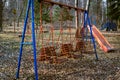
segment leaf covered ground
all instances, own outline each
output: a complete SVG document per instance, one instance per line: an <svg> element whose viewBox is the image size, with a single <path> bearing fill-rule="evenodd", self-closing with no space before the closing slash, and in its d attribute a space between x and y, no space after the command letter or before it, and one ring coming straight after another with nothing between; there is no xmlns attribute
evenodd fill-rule
<svg viewBox="0 0 120 80"><path fill-rule="evenodd" d="M38 67L39 79L42 80L120 80L120 32L104 32L103 30L103 33L110 43L110 44L114 46L115 50L114 52L106 53L104 53L100 48L99 50L99 46L97 43L97 52L100 60L96 61L95 58L94 54L83 54L83 57L82 57L78 59L66 59L63 63L59 64L52 64L38 61ZM19 53L19 46L21 38L17 36L19 35L18 34L5 32L1 32L3 33L0 33L0 80L14 80L15 78L17 66L17 60ZM32 52L31 47L27 46L25 46L22 57L20 73L20 78L17 80L34 80L34 76L33 61L32 56L33 56ZM37 56L39 56L39 53L37 53Z"/></svg>

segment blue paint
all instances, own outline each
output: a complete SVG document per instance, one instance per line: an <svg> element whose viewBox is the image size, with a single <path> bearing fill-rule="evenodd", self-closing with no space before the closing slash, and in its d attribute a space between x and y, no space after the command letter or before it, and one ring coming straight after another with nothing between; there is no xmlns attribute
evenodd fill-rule
<svg viewBox="0 0 120 80"><path fill-rule="evenodd" d="M36 51L36 42L35 38L36 40L35 31L35 27L34 23L35 25L34 20L34 0L31 0L31 11L32 23L32 40L33 44L32 47L33 45L34 58L34 66L35 76L35 80L38 80L38 75L37 68L37 64Z"/></svg>
<svg viewBox="0 0 120 80"><path fill-rule="evenodd" d="M35 35L35 31L33 30L35 30L34 26L35 28L34 23L34 0L28 0L28 3L26 13L26 17L25 18L23 31L22 36L22 40L20 46L20 52L18 60L18 65L17 69L16 78L19 78L19 74L21 63L22 53L23 49L23 45L27 45L25 44L29 45L32 45L34 54L34 66L35 76L35 80L38 80L38 75L37 68L37 64L36 51L36 42L35 38L36 40ZM32 42L24 42L24 41L26 30L28 19L29 11L31 8L31 12L32 24L31 28L32 26Z"/></svg>
<svg viewBox="0 0 120 80"><path fill-rule="evenodd" d="M18 66L16 76L16 78L19 78L19 72L21 64L21 60L23 47L24 37L25 37L26 29L28 18L29 11L30 7L31 0L29 0L28 3L26 13L26 17L25 18L23 31L22 36L22 40L20 46L20 50L19 54L20 52L18 60Z"/></svg>
<svg viewBox="0 0 120 80"><path fill-rule="evenodd" d="M95 53L96 60L98 60L98 57L96 49L95 39L94 39L92 31L92 27L89 16L87 11L85 11L84 14L84 28L88 28L87 27L88 24L90 28L90 34L91 36L94 49L94 53ZM87 30L87 32L88 32L88 31ZM87 33L86 34L87 36ZM87 39L87 38L86 37L86 39Z"/></svg>
<svg viewBox="0 0 120 80"><path fill-rule="evenodd" d="M117 31L117 25L114 23L110 21L107 21L106 23L102 25L100 30L102 30L106 29L106 31L111 31L109 30L116 31Z"/></svg>

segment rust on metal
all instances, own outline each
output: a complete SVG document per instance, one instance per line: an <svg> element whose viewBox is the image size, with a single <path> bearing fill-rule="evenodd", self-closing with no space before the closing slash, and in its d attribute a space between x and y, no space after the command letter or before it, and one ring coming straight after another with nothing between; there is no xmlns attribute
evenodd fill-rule
<svg viewBox="0 0 120 80"><path fill-rule="evenodd" d="M56 4L57 5L66 7L75 9L76 10L83 12L86 11L84 9L72 6L61 3L49 0L43 0L43 2L47 2L52 4Z"/></svg>
<svg viewBox="0 0 120 80"><path fill-rule="evenodd" d="M73 51L73 47L72 44L62 44L61 47L61 56L64 56L71 57L71 53L69 53Z"/></svg>
<svg viewBox="0 0 120 80"><path fill-rule="evenodd" d="M85 43L82 41L78 41L76 44L76 51L80 51L81 53L84 52L86 47L85 48Z"/></svg>
<svg viewBox="0 0 120 80"><path fill-rule="evenodd" d="M51 58L56 56L55 47L54 46L50 46L48 47L44 47L40 49L40 58L39 56L40 60L39 58L40 61L50 60Z"/></svg>

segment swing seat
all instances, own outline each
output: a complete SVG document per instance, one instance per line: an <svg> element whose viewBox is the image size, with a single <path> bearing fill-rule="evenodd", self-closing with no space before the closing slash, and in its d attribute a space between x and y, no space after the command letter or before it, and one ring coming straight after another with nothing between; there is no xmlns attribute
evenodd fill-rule
<svg viewBox="0 0 120 80"><path fill-rule="evenodd" d="M61 47L61 56L68 56L66 57L71 58L73 56L69 53L73 51L73 47L72 44L68 43L69 44L62 44Z"/></svg>
<svg viewBox="0 0 120 80"><path fill-rule="evenodd" d="M51 58L46 55L40 55L38 60L41 61L47 61Z"/></svg>
<svg viewBox="0 0 120 80"><path fill-rule="evenodd" d="M86 46L85 48L85 43L83 41L79 41L76 43L76 47L75 51L80 51L81 53L85 52Z"/></svg>
<svg viewBox="0 0 120 80"><path fill-rule="evenodd" d="M49 46L51 47L48 47L47 51L48 49L48 54L47 52L48 56L58 56L56 54L55 47L53 46Z"/></svg>
<svg viewBox="0 0 120 80"><path fill-rule="evenodd" d="M47 54L47 50L46 52L47 48L48 47L44 47L40 49L39 61L45 61L50 59L49 55L48 57Z"/></svg>
<svg viewBox="0 0 120 80"><path fill-rule="evenodd" d="M49 46L51 47L44 47L40 49L40 60L39 58L40 61L51 60L51 58L56 56L55 47L53 46Z"/></svg>

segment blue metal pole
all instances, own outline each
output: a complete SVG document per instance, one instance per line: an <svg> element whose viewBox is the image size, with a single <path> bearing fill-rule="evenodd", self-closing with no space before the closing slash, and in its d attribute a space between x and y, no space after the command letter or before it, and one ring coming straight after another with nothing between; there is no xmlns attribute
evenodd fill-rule
<svg viewBox="0 0 120 80"><path fill-rule="evenodd" d="M87 24L86 12L85 10L84 15L84 22L83 27L85 28Z"/></svg>
<svg viewBox="0 0 120 80"><path fill-rule="evenodd" d="M84 11L84 18L83 29L81 34L82 36L83 41L84 39L84 33L86 26L86 22L87 24L86 19L86 13Z"/></svg>
<svg viewBox="0 0 120 80"><path fill-rule="evenodd" d="M88 39L88 28L86 26L86 35L85 33L86 37L86 43Z"/></svg>
<svg viewBox="0 0 120 80"><path fill-rule="evenodd" d="M96 60L98 60L98 57L96 49L95 39L94 39L92 31L92 26L90 22L89 16L87 11L86 10L88 24L90 28L90 34L91 36L94 49L95 57L96 55Z"/></svg>
<svg viewBox="0 0 120 80"><path fill-rule="evenodd" d="M17 69L16 78L19 78L19 72L21 64L21 60L23 47L24 37L25 37L26 29L28 18L29 11L30 7L31 0L28 0L28 3L26 13L26 17L25 18L23 31L22 36L22 40L20 46L20 52L18 60L18 65Z"/></svg>
<svg viewBox="0 0 120 80"><path fill-rule="evenodd" d="M82 38L85 39L86 38L86 42L88 38L88 34L87 36L88 32L87 25L87 14L85 10L84 15L84 27L83 25L84 29L84 33L87 33L85 35L86 37Z"/></svg>
<svg viewBox="0 0 120 80"><path fill-rule="evenodd" d="M33 46L34 58L34 66L35 76L35 80L38 80L38 75L37 68L37 64L36 51L36 42L35 31L35 27L34 23L35 25L34 20L34 0L31 0L31 11L32 23L32 38Z"/></svg>

